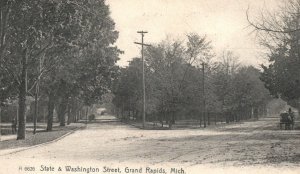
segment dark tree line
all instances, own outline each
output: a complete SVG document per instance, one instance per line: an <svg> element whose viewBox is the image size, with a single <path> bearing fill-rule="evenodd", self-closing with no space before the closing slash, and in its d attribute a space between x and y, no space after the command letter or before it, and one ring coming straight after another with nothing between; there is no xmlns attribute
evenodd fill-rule
<svg viewBox="0 0 300 174"><path fill-rule="evenodd" d="M61 127L65 125L65 115L74 116L82 106L88 106L99 101L102 95L108 91L111 85L111 81L115 76L116 67L115 64L121 51L113 45L118 37L118 33L115 29L113 20L110 17L109 7L105 4L104 0L89 0L85 1L77 0L42 0L38 1L24 0L1 0L0 9L0 68L1 102L3 103L18 99L19 103L18 134L17 139L25 139L26 109L26 99L28 95L34 97L36 102L35 109L38 110L38 101L45 100L48 102L48 123L47 130L52 131L53 116L53 112L55 108L57 109ZM67 123L77 119L68 117ZM36 115L34 121L36 124Z"/></svg>
<svg viewBox="0 0 300 174"><path fill-rule="evenodd" d="M211 43L205 36L201 36L192 33L187 36L187 42L165 40L158 44L154 44L145 50L145 61L146 67L145 71L146 83L146 113L148 121L157 121L169 123L170 128L178 119L193 119L198 120L205 126L213 120L216 114L223 116L224 120L218 120L227 122L244 120L262 114L266 111L265 107L270 98L269 93L259 78L260 72L258 69L251 66L243 66L239 64L238 59L232 51L224 51L221 56L216 57L212 50ZM120 69L119 73L119 77L115 82L113 91L114 97L113 102L116 108L116 112L124 119L130 119L140 120L142 113L142 63L140 58L134 58L127 67ZM200 64L204 63L204 71Z"/></svg>

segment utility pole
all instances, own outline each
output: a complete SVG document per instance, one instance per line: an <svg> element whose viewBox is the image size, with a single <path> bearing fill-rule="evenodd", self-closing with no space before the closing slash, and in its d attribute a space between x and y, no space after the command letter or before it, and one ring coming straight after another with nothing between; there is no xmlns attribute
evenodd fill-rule
<svg viewBox="0 0 300 174"><path fill-rule="evenodd" d="M229 82L229 68L230 68L228 59L227 57L226 68L226 88L228 88ZM228 112L225 112L224 109L223 109L223 113L225 113L225 119L226 123L229 123L229 119ZM225 99L223 99L223 108L224 108L225 103Z"/></svg>
<svg viewBox="0 0 300 174"><path fill-rule="evenodd" d="M204 123L204 129L206 126L206 119L205 114L206 108L205 93L205 63L203 62L201 63L202 67L202 80L203 78L202 87L202 91L203 103L202 112L202 116Z"/></svg>
<svg viewBox="0 0 300 174"><path fill-rule="evenodd" d="M142 41L141 43L135 42L133 43L138 44L142 46L141 52L142 62L142 80L143 96L143 128L145 128L145 112L146 108L145 99L146 101L145 96L145 73L144 56L143 57L144 52L143 49L144 51L144 46L151 46L147 44L144 44L144 35L149 32L145 31L139 31L136 33L140 33L142 37Z"/></svg>

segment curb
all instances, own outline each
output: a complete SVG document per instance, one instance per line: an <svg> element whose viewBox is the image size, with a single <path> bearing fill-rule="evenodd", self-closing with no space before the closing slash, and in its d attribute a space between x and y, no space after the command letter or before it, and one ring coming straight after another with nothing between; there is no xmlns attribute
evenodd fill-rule
<svg viewBox="0 0 300 174"><path fill-rule="evenodd" d="M53 140L39 144L35 145L22 148L23 149L15 150L15 151L2 154L0 154L0 156L4 156L13 154L23 151L31 149L38 147L45 146L45 145L53 143L58 141L64 138L69 135L73 134L75 131L86 128L87 127L84 126L76 128L65 134Z"/></svg>
<svg viewBox="0 0 300 174"><path fill-rule="evenodd" d="M164 128L160 127L153 127L149 126L151 127L146 127L145 129L141 126L143 125L137 125L133 123L135 122L129 122L119 121L123 124L125 124L141 130L173 130L168 128L169 127L162 127Z"/></svg>
<svg viewBox="0 0 300 174"><path fill-rule="evenodd" d="M126 125L129 125L133 127L138 129L142 129L142 127L134 124L134 123L127 122L121 121L119 122Z"/></svg>

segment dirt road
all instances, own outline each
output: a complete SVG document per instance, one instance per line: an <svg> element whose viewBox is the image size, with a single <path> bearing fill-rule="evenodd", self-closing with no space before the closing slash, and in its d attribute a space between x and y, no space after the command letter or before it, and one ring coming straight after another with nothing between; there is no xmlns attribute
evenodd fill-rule
<svg viewBox="0 0 300 174"><path fill-rule="evenodd" d="M107 116L97 123L88 124L87 129L78 131L56 142L16 153L0 157L2 162L7 163L12 160L23 161L32 161L55 162L62 161L86 163L93 161L99 164L131 164L142 163L156 166L168 164L179 164L183 166L192 168L201 166L234 167L248 167L265 166L277 169L288 168L295 172L300 166L300 131L296 130L288 131L279 129L277 125L277 118L264 118L259 121L228 125L214 130L210 129L162 130L142 130L120 123L112 117Z"/></svg>

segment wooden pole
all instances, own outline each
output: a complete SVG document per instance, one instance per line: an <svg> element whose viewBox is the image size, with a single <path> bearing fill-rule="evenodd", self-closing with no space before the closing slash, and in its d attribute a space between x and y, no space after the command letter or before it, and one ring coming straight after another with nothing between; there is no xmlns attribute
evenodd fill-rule
<svg viewBox="0 0 300 174"><path fill-rule="evenodd" d="M203 103L202 112L202 116L204 124L204 129L206 126L206 119L205 114L206 108L205 93L205 64L204 62L200 65L202 65L202 81L203 79L202 86L202 91Z"/></svg>
<svg viewBox="0 0 300 174"><path fill-rule="evenodd" d="M135 42L133 43L138 44L142 46L141 52L142 62L142 80L143 96L143 114L142 112L143 116L142 118L143 120L143 128L145 128L146 116L145 117L146 113L145 115L146 109L146 101L145 97L146 99L145 92L145 73L144 56L144 46L151 46L147 44L144 44L144 34L149 33L146 31L139 31L136 33L140 33L142 37L142 41L141 43Z"/></svg>

